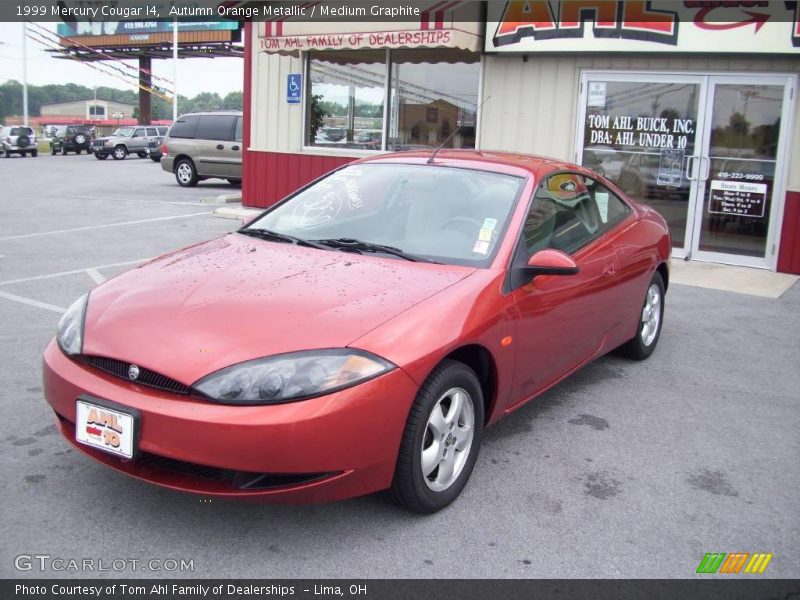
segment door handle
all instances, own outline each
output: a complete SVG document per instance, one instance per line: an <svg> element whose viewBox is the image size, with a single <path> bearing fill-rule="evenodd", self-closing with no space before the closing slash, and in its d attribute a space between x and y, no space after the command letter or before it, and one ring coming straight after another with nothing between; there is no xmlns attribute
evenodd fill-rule
<svg viewBox="0 0 800 600"><path fill-rule="evenodd" d="M216 149L221 150L223 150L224 149L224 145L220 144L219 143L216 147Z"/></svg>
<svg viewBox="0 0 800 600"><path fill-rule="evenodd" d="M235 145L231 147L231 150L236 151L240 150L240 146L236 145Z"/></svg>
<svg viewBox="0 0 800 600"><path fill-rule="evenodd" d="M687 180L694 181L698 178L695 175L693 178L692 174L694 171L694 160L701 158L698 156L693 156L695 155L687 157L686 170L686 176Z"/></svg>
<svg viewBox="0 0 800 600"><path fill-rule="evenodd" d="M603 271L603 275L609 277L614 277L616 274L616 267L614 263L609 263L604 266Z"/></svg>

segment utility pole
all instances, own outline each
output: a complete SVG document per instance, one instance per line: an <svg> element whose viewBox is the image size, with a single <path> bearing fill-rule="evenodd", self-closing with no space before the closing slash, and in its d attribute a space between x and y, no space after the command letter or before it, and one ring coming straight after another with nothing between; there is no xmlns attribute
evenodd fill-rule
<svg viewBox="0 0 800 600"><path fill-rule="evenodd" d="M178 22L176 18L173 22L173 102L173 124L177 121L178 115L178 99L177 76L178 52Z"/></svg>
<svg viewBox="0 0 800 600"><path fill-rule="evenodd" d="M23 60L23 122L24 126L28 126L29 121L28 116L28 100L27 77L27 22L23 22L23 34L22 38Z"/></svg>

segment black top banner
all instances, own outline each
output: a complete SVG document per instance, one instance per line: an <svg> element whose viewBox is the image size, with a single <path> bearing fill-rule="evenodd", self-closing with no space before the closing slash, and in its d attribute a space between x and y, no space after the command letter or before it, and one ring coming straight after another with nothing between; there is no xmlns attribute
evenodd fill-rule
<svg viewBox="0 0 800 600"><path fill-rule="evenodd" d="M636 18L646 21L655 12L669 12L679 21L690 21L699 9L705 11L705 22L727 22L733 19L754 19L758 22L797 22L798 1L777 1L708 2L668 0L532 0L519 1L491 0L486 1L472 0L439 1L433 0L288 0L271 2L236 0L0 0L0 21L77 22L123 21L134 22L195 21L229 20L238 22L249 21L286 20L316 22L334 21L361 22L417 22L425 16L446 13L452 20L464 22L485 22L487 11L502 14L512 12L548 13L556 20L567 14L578 13L582 22L595 19L609 10L626 15L626 22Z"/></svg>

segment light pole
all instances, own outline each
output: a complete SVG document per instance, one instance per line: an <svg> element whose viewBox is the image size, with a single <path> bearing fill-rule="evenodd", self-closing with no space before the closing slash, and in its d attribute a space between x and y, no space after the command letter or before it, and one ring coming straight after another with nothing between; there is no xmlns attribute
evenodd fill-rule
<svg viewBox="0 0 800 600"><path fill-rule="evenodd" d="M178 102L177 79L178 48L178 22L176 18L173 22L173 102L173 124L177 121L178 115Z"/></svg>
<svg viewBox="0 0 800 600"><path fill-rule="evenodd" d="M24 126L28 126L28 100L27 77L27 22L23 22L22 37L23 61L23 122Z"/></svg>

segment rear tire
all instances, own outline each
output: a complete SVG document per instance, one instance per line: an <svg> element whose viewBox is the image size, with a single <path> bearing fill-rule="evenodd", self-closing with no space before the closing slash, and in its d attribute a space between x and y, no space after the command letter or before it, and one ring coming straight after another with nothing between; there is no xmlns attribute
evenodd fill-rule
<svg viewBox="0 0 800 600"><path fill-rule="evenodd" d="M36 150L31 151L31 156L33 157L37 157L38 155L38 149Z"/></svg>
<svg viewBox="0 0 800 600"><path fill-rule="evenodd" d="M176 164L174 168L176 179L179 185L183 187L194 187L198 183L199 179L196 169L192 161L184 158L179 160Z"/></svg>
<svg viewBox="0 0 800 600"><path fill-rule="evenodd" d="M62 146L60 150L60 152L62 156L66 156L68 153L66 146Z"/></svg>
<svg viewBox="0 0 800 600"><path fill-rule="evenodd" d="M140 151L136 153L139 158L146 158L147 156L147 152L142 151Z"/></svg>
<svg viewBox="0 0 800 600"><path fill-rule="evenodd" d="M447 359L437 366L422 385L411 408L402 439L393 481L388 495L400 506L418 513L429 514L440 510L456 499L467 483L477 458L482 438L484 419L484 405L480 383L474 372L463 363Z"/></svg>
<svg viewBox="0 0 800 600"><path fill-rule="evenodd" d="M55 147L52 147L51 145L51 155L56 155L56 151Z"/></svg>
<svg viewBox="0 0 800 600"><path fill-rule="evenodd" d="M125 147L120 145L113 148L112 156L114 160L124 160L127 155L127 151Z"/></svg>
<svg viewBox="0 0 800 600"><path fill-rule="evenodd" d="M665 290L663 279L657 271L648 286L640 315L636 335L619 348L621 354L635 360L645 360L653 353L659 340L663 323Z"/></svg>

